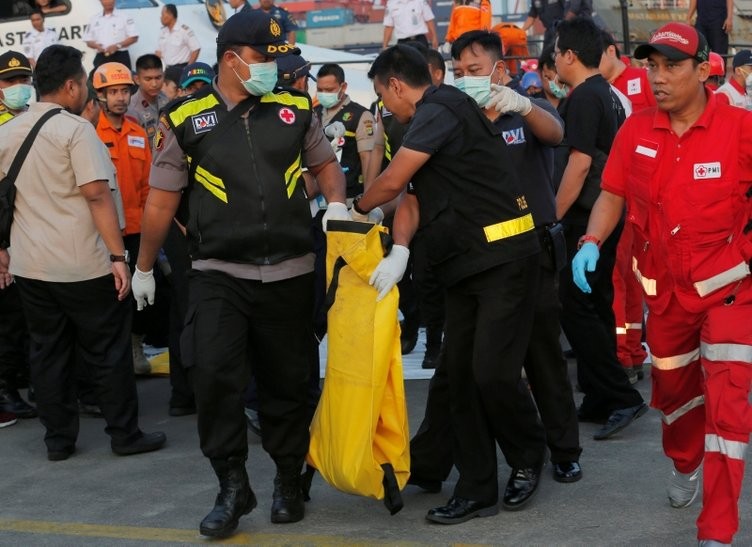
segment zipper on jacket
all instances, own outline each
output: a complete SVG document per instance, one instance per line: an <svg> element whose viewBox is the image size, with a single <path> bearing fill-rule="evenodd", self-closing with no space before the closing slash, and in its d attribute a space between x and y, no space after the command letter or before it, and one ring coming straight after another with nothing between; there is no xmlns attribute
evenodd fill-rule
<svg viewBox="0 0 752 547"><path fill-rule="evenodd" d="M266 210L265 197L263 189L263 183L259 176L255 154L250 132L250 110L248 114L244 119L244 125L246 133L246 137L253 169L253 174L257 182L258 191L262 216L263 228L265 245L263 261L265 265L270 264L269 258L270 252L270 248L268 234L268 227Z"/></svg>

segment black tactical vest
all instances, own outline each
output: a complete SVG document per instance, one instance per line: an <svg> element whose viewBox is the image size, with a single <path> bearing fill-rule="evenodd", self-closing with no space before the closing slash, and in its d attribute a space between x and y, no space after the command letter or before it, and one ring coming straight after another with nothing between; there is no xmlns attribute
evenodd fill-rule
<svg viewBox="0 0 752 547"><path fill-rule="evenodd" d="M192 259L219 259L227 261L260 265L275 264L313 251L309 228L311 220L309 205L303 191L302 156L304 137L310 125L312 112L310 99L306 94L289 89L272 91L254 102L247 116L235 119L209 150L202 150L201 143L228 115L227 107L212 86L206 86L184 101L169 106L166 117L190 163L195 155L202 156L189 183L187 233Z"/></svg>
<svg viewBox="0 0 752 547"><path fill-rule="evenodd" d="M345 105L330 119L329 124L338 121L342 122L346 129L340 162L344 172L346 180L347 197L355 197L363 192L363 178L362 167L357 147L356 132L361 116L367 109L351 100ZM322 106L318 105L315 109L320 118L324 115Z"/></svg>

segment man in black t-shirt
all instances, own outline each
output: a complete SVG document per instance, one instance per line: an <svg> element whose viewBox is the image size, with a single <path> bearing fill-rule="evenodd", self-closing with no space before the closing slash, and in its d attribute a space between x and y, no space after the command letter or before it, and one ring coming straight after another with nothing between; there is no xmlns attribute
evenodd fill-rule
<svg viewBox="0 0 752 547"><path fill-rule="evenodd" d="M409 254L407 247L418 228L426 245L430 265L446 290L446 312L444 360L448 375L455 464L460 472L454 493L446 505L429 510L428 520L451 525L474 518L496 514L498 498L496 442L505 447L505 456L513 472L504 495L504 507L517 510L535 493L545 456L545 437L529 392L521 381L521 370L532 327L539 248L532 215L498 131L469 96L450 86L433 87L424 58L412 48L399 44L380 53L368 73L386 107L400 123L410 122L401 147L389 165L353 206L354 220L365 220L369 210L396 197L412 181L395 214L393 234L395 245L375 270L370 280L382 298L403 275Z"/></svg>
<svg viewBox="0 0 752 547"><path fill-rule="evenodd" d="M600 177L615 134L624 119L624 112L620 102L598 70L603 48L599 30L591 20L575 19L559 24L554 56L559 80L573 88L561 113L565 123L567 142L570 148L568 160L556 197L556 214L565 227L570 262L582 242L591 208L600 191ZM631 385L616 356L615 321L612 307L613 293L612 274L620 229L616 229L603 244L599 265L588 277L593 288L592 294L585 294L576 287L569 266L563 270L560 281L560 297L563 309L562 328L577 357L578 382L586 396L578 411L581 421L607 422L594 436L597 441L609 438L648 410L641 396Z"/></svg>

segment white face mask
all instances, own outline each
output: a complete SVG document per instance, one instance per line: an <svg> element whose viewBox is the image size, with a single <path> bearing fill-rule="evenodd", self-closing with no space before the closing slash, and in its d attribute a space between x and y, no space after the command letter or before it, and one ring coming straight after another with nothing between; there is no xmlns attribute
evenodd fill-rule
<svg viewBox="0 0 752 547"><path fill-rule="evenodd" d="M752 72L750 72L746 77L745 79L746 91L748 95L752 95Z"/></svg>
<svg viewBox="0 0 752 547"><path fill-rule="evenodd" d="M28 84L15 84L2 90L3 96L2 103L11 110L17 110L24 109L27 105L32 95L33 87Z"/></svg>

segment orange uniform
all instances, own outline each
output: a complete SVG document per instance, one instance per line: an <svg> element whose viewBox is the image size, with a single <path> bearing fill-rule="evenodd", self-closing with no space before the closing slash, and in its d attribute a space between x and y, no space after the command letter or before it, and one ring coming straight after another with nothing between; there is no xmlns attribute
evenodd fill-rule
<svg viewBox="0 0 752 547"><path fill-rule="evenodd" d="M138 234L141 230L141 220L146 200L149 190L148 180L151 161L151 152L145 131L136 121L128 116L124 117L123 124L120 132L113 127L106 115L102 111L97 127L97 133L108 149L112 160L116 168L118 186L122 196L126 226L123 235Z"/></svg>
<svg viewBox="0 0 752 547"><path fill-rule="evenodd" d="M466 5L455 5L452 10L449 24L446 36L446 41L451 43L464 33L473 30L488 30L491 26L491 8L489 0L480 0L479 6L476 1Z"/></svg>

